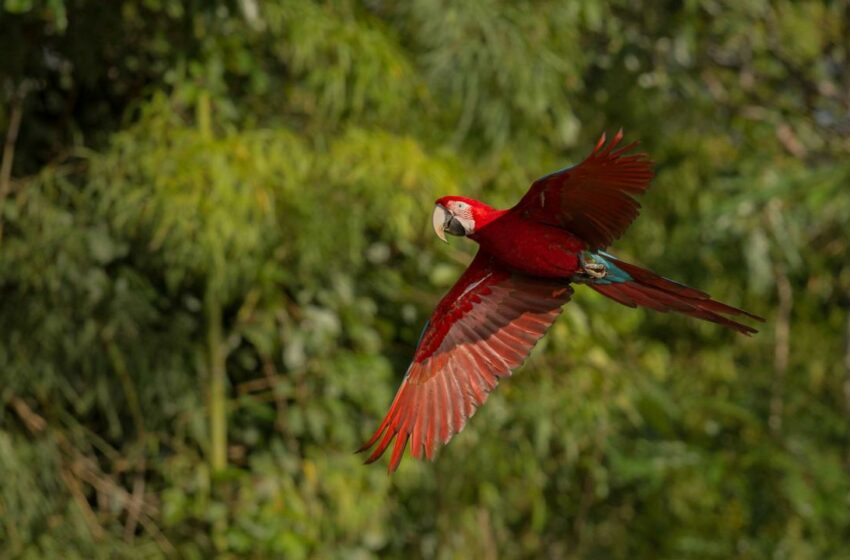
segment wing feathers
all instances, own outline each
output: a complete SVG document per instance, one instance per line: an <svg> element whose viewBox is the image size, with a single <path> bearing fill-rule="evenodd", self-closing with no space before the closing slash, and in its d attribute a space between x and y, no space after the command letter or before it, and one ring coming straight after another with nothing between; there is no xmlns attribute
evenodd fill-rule
<svg viewBox="0 0 850 560"><path fill-rule="evenodd" d="M589 249L604 248L623 233L639 214L640 205L633 197L642 194L648 187L653 176L652 163L644 154L625 155L639 144L635 142L617 148L623 136L621 129L606 146L606 134L602 134L592 153L578 165L545 176L534 182L528 192L513 209L525 218L565 229L578 236L587 243Z"/></svg>
<svg viewBox="0 0 850 560"><path fill-rule="evenodd" d="M470 267L438 305L423 334L412 362L389 411L377 430L359 451L365 451L378 444L365 462L374 462L395 442L389 462L389 472L396 470L409 442L413 457L432 459L436 449L462 430L468 420L485 401L501 377L509 376L526 358L535 344L551 325L572 293L572 289L562 281L533 279L512 274L503 269L487 254L480 252Z"/></svg>
<svg viewBox="0 0 850 560"><path fill-rule="evenodd" d="M429 400L429 423L426 435L425 444L425 452L428 460L432 460L437 443L438 418L439 414L439 406L437 398L437 389L435 384L431 384L428 388Z"/></svg>

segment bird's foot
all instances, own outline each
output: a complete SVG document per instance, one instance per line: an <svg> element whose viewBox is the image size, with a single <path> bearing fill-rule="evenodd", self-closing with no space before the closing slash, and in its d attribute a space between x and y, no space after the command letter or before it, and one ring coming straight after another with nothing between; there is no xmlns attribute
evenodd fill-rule
<svg viewBox="0 0 850 560"><path fill-rule="evenodd" d="M586 262L582 264L581 273L592 279L601 279L607 277L607 269L604 264L594 263L588 263Z"/></svg>

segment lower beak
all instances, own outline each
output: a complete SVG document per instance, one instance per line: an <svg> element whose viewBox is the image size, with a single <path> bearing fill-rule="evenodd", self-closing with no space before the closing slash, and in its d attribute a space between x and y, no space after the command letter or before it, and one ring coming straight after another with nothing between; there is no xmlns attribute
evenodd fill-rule
<svg viewBox="0 0 850 560"><path fill-rule="evenodd" d="M451 216L444 207L440 205L436 205L432 215L432 225L437 236L444 242L448 242L445 233L445 226Z"/></svg>

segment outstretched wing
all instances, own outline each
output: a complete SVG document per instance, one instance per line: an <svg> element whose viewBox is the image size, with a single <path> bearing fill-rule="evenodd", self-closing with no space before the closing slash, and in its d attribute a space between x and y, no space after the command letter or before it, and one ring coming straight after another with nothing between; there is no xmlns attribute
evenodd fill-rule
<svg viewBox="0 0 850 560"><path fill-rule="evenodd" d="M652 161L643 153L624 155L636 146L637 141L615 150L623 136L621 129L606 146L606 134L602 134L593 152L578 165L549 174L535 181L526 194L511 211L521 213L525 218L565 229L583 239L591 250L605 248L622 235L639 213L640 204L632 197L642 194L648 187L653 176Z"/></svg>
<svg viewBox="0 0 850 560"><path fill-rule="evenodd" d="M378 444L366 462L371 463L378 459L395 439L388 472L396 471L408 441L412 443L412 455L418 459L423 453L431 460L437 447L448 442L483 403L500 378L508 376L525 360L535 344L546 332L572 294L572 290L567 282L532 278L511 273L480 249L477 256L455 285L438 304L420 340L413 359L388 413L376 431L359 451L365 451Z"/></svg>

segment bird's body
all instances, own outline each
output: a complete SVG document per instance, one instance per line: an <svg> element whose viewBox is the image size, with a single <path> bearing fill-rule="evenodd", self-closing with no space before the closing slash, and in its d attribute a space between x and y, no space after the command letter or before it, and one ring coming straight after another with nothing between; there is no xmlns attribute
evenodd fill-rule
<svg viewBox="0 0 850 560"><path fill-rule="evenodd" d="M432 220L437 235L445 241L445 233L469 237L481 246L474 260L446 295L440 300L424 330L412 361L386 417L361 451L375 447L366 462L377 460L395 439L389 469L395 471L409 442L414 456L431 458L437 447L458 433L502 377L508 376L522 363L538 340L544 335L573 293L572 283L583 284L626 306L677 312L716 323L747 335L757 331L727 316L759 317L714 300L704 293L615 258L603 250L637 218L639 204L633 197L645 191L652 177L652 163L642 154L626 155L634 144L615 150L623 135L620 131L607 147L604 133L593 152L581 164L539 178L515 207L500 211L484 203L460 196L438 198Z"/></svg>
<svg viewBox="0 0 850 560"><path fill-rule="evenodd" d="M503 264L514 271L539 277L568 279L580 270L579 255L585 248L585 244L577 237L566 230L532 221L515 212L494 210L497 217L468 237L480 244L480 250L494 256Z"/></svg>

